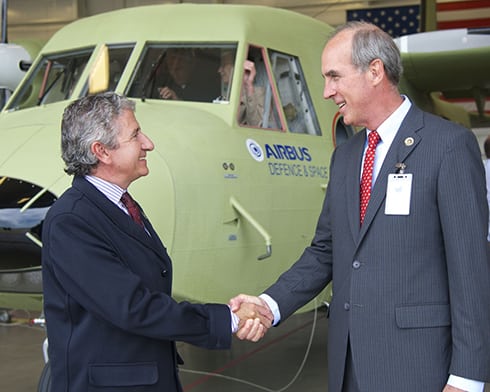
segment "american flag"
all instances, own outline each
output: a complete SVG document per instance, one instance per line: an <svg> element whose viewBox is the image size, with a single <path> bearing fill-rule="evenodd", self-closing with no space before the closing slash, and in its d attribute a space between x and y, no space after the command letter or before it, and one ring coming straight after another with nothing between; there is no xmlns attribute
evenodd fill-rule
<svg viewBox="0 0 490 392"><path fill-rule="evenodd" d="M437 30L445 29L468 28L490 27L490 0L469 0L465 1L438 2L436 5L437 15Z"/></svg>
<svg viewBox="0 0 490 392"><path fill-rule="evenodd" d="M420 5L409 5L409 6L374 8L347 10L346 15L347 21L354 20L363 20L375 24L394 37L420 32ZM490 0L443 0L436 3L437 30L445 29L466 28L490 27Z"/></svg>
<svg viewBox="0 0 490 392"><path fill-rule="evenodd" d="M410 6L376 8L349 10L347 12L347 21L360 20L372 23L376 25L389 34L394 38L400 36L419 32L419 19L420 9L419 5L412 5Z"/></svg>

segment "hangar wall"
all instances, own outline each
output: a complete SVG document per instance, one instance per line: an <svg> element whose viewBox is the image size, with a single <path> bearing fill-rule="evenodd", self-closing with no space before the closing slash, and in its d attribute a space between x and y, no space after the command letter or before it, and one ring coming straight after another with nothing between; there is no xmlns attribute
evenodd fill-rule
<svg viewBox="0 0 490 392"><path fill-rule="evenodd" d="M194 0L188 1L180 0L106 0L102 1L98 0L8 0L8 38L10 43L18 40L35 38L46 40L61 27L79 18L96 14L116 9L144 5L167 3L200 3L235 4L245 4L266 5L283 8L308 15L332 25L339 25L345 21L345 14L347 9L371 8L419 4L418 0L404 0L392 1L388 0L368 1L333 0Z"/></svg>

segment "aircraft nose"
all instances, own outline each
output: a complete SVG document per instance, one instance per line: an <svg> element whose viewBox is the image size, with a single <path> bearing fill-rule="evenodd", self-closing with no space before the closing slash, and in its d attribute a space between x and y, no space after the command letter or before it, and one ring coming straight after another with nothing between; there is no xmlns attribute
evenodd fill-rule
<svg viewBox="0 0 490 392"><path fill-rule="evenodd" d="M0 177L0 227L2 227L0 234L0 292L42 293L41 274L41 265L42 225L47 212L57 198L50 192L28 181L7 177Z"/></svg>

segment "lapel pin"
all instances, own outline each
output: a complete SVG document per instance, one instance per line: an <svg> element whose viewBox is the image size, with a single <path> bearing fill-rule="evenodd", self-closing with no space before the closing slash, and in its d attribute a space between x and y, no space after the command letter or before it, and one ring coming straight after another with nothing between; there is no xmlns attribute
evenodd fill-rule
<svg viewBox="0 0 490 392"><path fill-rule="evenodd" d="M413 145L414 141L415 140L411 137L407 137L404 142L406 146L410 146Z"/></svg>

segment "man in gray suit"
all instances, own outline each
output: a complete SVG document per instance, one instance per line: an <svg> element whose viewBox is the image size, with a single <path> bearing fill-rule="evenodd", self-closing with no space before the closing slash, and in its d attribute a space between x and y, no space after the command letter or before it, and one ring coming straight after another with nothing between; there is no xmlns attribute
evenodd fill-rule
<svg viewBox="0 0 490 392"><path fill-rule="evenodd" d="M322 54L322 72L325 82L324 97L335 102L346 123L366 128L335 150L331 160L329 185L313 241L296 263L259 297L240 295L229 301L234 309L246 302L268 305L273 313L275 325L316 296L332 279L334 295L330 308L328 350L329 378L327 391L414 392L482 391L490 376L490 265L486 238L488 211L485 195L485 178L478 145L475 136L467 129L422 111L397 91L402 70L400 54L391 37L370 23L354 22L338 28L327 43ZM376 148L371 193L364 220L360 222L360 182L368 135L376 130L381 139Z"/></svg>

